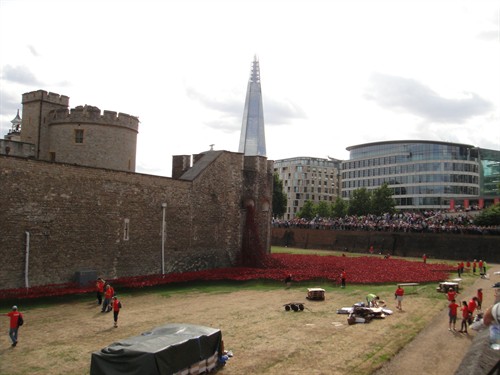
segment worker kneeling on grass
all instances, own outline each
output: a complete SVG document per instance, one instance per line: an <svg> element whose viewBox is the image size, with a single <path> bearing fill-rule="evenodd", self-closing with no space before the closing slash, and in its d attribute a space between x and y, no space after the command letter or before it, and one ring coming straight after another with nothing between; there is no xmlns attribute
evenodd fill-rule
<svg viewBox="0 0 500 375"><path fill-rule="evenodd" d="M378 304L380 300L379 296L378 296L374 294L369 294L366 296L367 306L370 307L376 307L380 306Z"/></svg>

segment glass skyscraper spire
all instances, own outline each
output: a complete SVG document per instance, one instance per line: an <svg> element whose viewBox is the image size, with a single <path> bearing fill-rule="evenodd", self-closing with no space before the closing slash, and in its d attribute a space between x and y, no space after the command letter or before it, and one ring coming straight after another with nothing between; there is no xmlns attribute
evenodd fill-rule
<svg viewBox="0 0 500 375"><path fill-rule="evenodd" d="M266 156L265 134L263 112L262 97L260 81L260 74L259 61L255 55L253 63L251 73L247 88L246 98L243 117L239 148L239 152L249 156Z"/></svg>

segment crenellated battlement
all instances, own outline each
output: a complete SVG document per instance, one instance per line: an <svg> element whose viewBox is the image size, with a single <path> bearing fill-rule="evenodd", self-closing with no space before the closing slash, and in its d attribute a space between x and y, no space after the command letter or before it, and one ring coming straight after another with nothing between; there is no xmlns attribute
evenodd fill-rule
<svg viewBox="0 0 500 375"><path fill-rule="evenodd" d="M38 91L33 91L22 95L22 102L23 104L35 101L40 101L49 102L49 103L62 105L68 107L69 105L69 97L67 96L45 91L46 90L36 90Z"/></svg>
<svg viewBox="0 0 500 375"><path fill-rule="evenodd" d="M98 107L86 105L84 106L78 106L70 110L68 109L59 109L51 111L48 116L50 124L71 123L90 123L103 125L122 126L133 130L138 131L139 121L137 117L122 113L118 113L114 111L104 110L101 114L101 110Z"/></svg>

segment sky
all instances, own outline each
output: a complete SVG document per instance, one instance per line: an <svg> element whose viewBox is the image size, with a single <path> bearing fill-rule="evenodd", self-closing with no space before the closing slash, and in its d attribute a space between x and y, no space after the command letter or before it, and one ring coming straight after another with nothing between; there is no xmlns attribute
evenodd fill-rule
<svg viewBox="0 0 500 375"><path fill-rule="evenodd" d="M453 142L500 150L500 2L496 0L417 1L345 0L233 0L227 1L195 0L85 0L0 0L0 139L5 136L26 92L44 90L70 97L70 108L86 104L139 117L140 122L137 143L136 172L171 177L171 156L196 154L208 150L213 143L215 150L238 151L246 91L253 58L257 56L260 66L268 160L276 160L300 156L349 159L347 147L364 143L395 140L424 140Z"/></svg>

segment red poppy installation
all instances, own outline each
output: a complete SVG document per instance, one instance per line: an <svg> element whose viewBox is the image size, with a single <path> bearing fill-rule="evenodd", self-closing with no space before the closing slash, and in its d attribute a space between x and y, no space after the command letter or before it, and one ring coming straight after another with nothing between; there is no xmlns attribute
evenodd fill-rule
<svg viewBox="0 0 500 375"><path fill-rule="evenodd" d="M399 259L376 257L371 256L353 257L327 256L296 254L272 254L265 257L258 267L241 267L224 268L178 273L172 273L164 275L159 274L133 277L126 277L109 280L116 288L139 288L151 286L194 281L235 281L266 280L282 282L286 276L291 273L295 281L322 280L329 282L339 282L338 278L342 269L346 270L349 284L363 284L417 282L421 283L447 280L449 273L454 272L448 264L425 264L420 261L416 262ZM95 287L92 285L86 288L79 287L77 283L65 283L14 289L8 289L0 290L0 299L34 298L93 292Z"/></svg>

